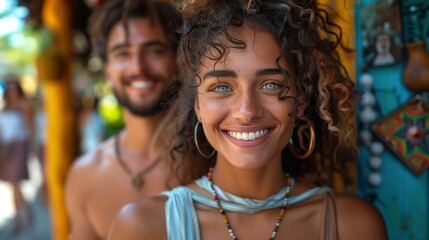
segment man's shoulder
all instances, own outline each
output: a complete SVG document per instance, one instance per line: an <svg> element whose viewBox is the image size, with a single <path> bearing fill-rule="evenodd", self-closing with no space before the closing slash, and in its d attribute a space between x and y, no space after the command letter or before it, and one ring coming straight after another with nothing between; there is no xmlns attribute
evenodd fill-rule
<svg viewBox="0 0 429 240"><path fill-rule="evenodd" d="M104 166L109 164L109 159L113 152L113 145L111 139L108 139L102 143L95 149L87 152L76 159L73 163L69 170L67 175L66 188L68 195L76 198L79 196L83 196L97 185L97 181L95 181L102 172L106 169Z"/></svg>
<svg viewBox="0 0 429 240"><path fill-rule="evenodd" d="M105 141L101 143L98 147L92 150L90 150L86 152L77 158L74 162L72 166L72 169L78 169L95 168L103 162L103 160L114 154L113 144L113 140L110 138Z"/></svg>
<svg viewBox="0 0 429 240"><path fill-rule="evenodd" d="M114 152L113 146L113 142L111 138L110 138L105 141L101 143L98 147L85 153L77 158L73 163L70 169L68 179L74 181L73 179L80 179L83 177L87 179L94 175L99 170L103 168L103 164L107 163L109 158L113 156Z"/></svg>

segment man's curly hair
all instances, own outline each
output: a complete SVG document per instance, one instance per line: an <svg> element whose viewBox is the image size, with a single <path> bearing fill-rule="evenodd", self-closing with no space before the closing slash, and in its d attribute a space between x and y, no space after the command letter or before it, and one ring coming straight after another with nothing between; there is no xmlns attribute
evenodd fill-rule
<svg viewBox="0 0 429 240"><path fill-rule="evenodd" d="M153 2L149 0L106 0L96 7L89 19L88 30L93 48L93 53L101 58L104 62L107 60L106 55L106 42L111 30L116 23L121 22L124 26L125 31L128 32L127 21L134 18L145 18L149 19L152 25L157 27L161 27L168 38L171 46L174 52L176 51L180 36L179 29L182 23L180 15L172 5L157 2Z"/></svg>

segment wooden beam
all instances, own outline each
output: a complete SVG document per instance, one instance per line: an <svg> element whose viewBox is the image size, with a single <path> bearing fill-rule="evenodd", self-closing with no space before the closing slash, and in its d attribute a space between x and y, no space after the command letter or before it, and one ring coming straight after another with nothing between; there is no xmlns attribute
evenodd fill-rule
<svg viewBox="0 0 429 240"><path fill-rule="evenodd" d="M38 65L39 80L43 81L45 96L45 109L47 118L46 167L46 179L48 188L51 217L52 231L52 239L59 240L67 240L69 232L69 223L65 205L64 186L68 170L77 153L77 125L75 109L75 102L71 86L71 64L72 60L71 47L71 5L70 1L56 0L45 0L42 11L44 25L52 32L54 37L53 44L43 51L38 58Z"/></svg>

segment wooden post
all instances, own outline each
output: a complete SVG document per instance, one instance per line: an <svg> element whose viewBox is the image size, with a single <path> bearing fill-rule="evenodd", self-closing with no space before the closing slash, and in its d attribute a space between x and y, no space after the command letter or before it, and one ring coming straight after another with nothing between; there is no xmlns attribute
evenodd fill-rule
<svg viewBox="0 0 429 240"><path fill-rule="evenodd" d="M46 167L46 177L51 214L52 234L52 239L59 240L64 240L68 239L69 229L69 223L65 205L64 188L66 178L69 167L76 156L77 151L76 124L75 103L71 86L71 78L70 76L72 55L71 52L71 1L55 0L45 0L42 12L44 25L51 30L54 36L54 42L50 47L40 54L37 60L38 77L44 83L45 97L45 109L47 118Z"/></svg>

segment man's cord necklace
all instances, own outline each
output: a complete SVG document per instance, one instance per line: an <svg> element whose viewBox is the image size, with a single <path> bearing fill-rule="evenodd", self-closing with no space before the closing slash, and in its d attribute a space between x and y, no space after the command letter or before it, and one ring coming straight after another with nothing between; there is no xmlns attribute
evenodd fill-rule
<svg viewBox="0 0 429 240"><path fill-rule="evenodd" d="M131 176L131 184L136 191L140 190L144 184L143 175L151 171L160 161L161 157L158 157L147 166L139 171L133 172L130 168L122 158L119 143L119 134L117 134L114 138L114 144L115 154L117 159L120 164L120 165L125 172Z"/></svg>

